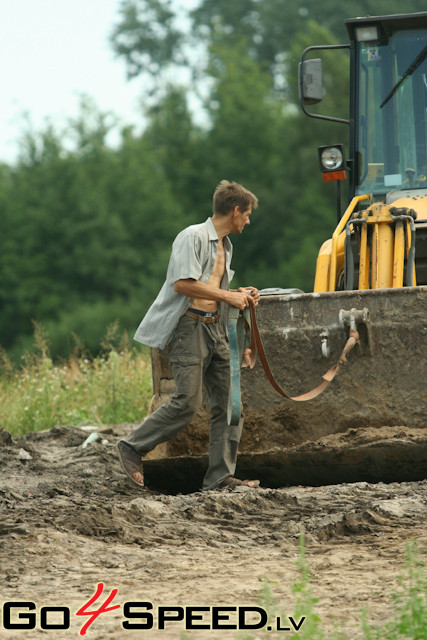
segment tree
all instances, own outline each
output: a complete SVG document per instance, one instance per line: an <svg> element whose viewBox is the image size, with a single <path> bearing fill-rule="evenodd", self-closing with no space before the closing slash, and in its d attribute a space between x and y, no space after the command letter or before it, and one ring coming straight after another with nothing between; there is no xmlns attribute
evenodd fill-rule
<svg viewBox="0 0 427 640"><path fill-rule="evenodd" d="M2 278L0 282L0 328L3 346L12 347L20 336L32 334L32 321L56 323L56 346L66 352L70 327L79 328L79 312L86 323L92 309L92 326L84 331L83 340L90 334L92 348L97 347L92 338L97 334L99 343L107 325L119 316L125 326L132 330L151 302L165 273L170 244L180 226L181 208L172 194L160 160L145 141L126 129L120 150L114 151L107 146L105 140L109 130L104 116L85 105L80 116L62 136L49 127L41 133L28 132L23 142L21 160L17 167L0 175L0 202L3 226L3 249L0 255ZM77 140L77 148L70 151L64 147L64 138ZM133 309L131 319L128 309Z"/></svg>
<svg viewBox="0 0 427 640"><path fill-rule="evenodd" d="M174 25L175 14L172 8L172 0L123 0L120 9L121 22L114 27L111 36L112 46L117 55L125 58L129 77L135 77L145 71L155 76L161 69L178 55L179 49L182 44L182 34Z"/></svg>
<svg viewBox="0 0 427 640"><path fill-rule="evenodd" d="M419 0L407 0L404 9L398 0L383 0L379 9L377 0L343 0L338 3L334 0L246 0L201 0L195 9L187 11L187 20L177 21L179 5L168 0L124 0L121 5L119 22L112 31L111 40L114 51L125 60L130 78L143 74L157 78L157 89L164 79L161 72L171 67L191 67L195 80L203 78L203 69L200 65L203 55L193 55L215 39L215 32L220 26L226 36L232 38L244 37L247 41L248 51L254 60L266 66L277 82L276 89L281 92L287 88L282 82L284 73L289 70L289 49L296 33L307 32L307 24L311 21L327 29L337 41L347 42L348 38L345 26L345 19L359 16L421 11L424 7Z"/></svg>
<svg viewBox="0 0 427 640"><path fill-rule="evenodd" d="M108 145L109 134L117 127L113 114L100 113L88 98L83 100L79 117L60 133L50 125L40 132L30 131L23 137L21 159L16 167L0 166L0 205L2 225L2 250L0 254L0 327L3 345L18 350L32 333L32 320L48 324L57 354L68 352L70 332L78 333L92 349L96 349L108 325L118 317L122 326L132 332L162 285L173 238L187 224L202 222L211 212L211 198L215 185L224 178L240 182L257 194L261 205L252 217L252 229L233 239L235 249L233 264L239 277L235 284L252 283L260 287L297 287L311 291L317 250L336 225L335 187L323 184L318 166L316 146L347 141L346 126L306 119L298 105L297 66L303 50L310 44L332 44L346 39L344 18L376 11L372 0L317 3L312 0L200 0L198 7L187 14L187 21L178 21L176 5L170 0L124 0L111 40L115 51L126 63L130 77L144 78L145 131L137 135L131 127L122 128L117 149ZM318 110L342 117L348 116L348 66L343 53L324 55L324 98ZM383 0L381 12L401 11L396 1ZM196 125L193 95L202 96ZM404 10L417 9L417 1L408 0ZM184 77L181 72L184 67L191 72Z"/></svg>

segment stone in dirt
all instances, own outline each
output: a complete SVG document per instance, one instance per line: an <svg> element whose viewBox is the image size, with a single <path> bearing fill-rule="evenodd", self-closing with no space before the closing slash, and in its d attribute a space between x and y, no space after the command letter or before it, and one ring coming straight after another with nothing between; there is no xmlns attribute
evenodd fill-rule
<svg viewBox="0 0 427 640"><path fill-rule="evenodd" d="M11 434L9 432L2 428L0 428L0 447L3 446L9 446L13 443Z"/></svg>

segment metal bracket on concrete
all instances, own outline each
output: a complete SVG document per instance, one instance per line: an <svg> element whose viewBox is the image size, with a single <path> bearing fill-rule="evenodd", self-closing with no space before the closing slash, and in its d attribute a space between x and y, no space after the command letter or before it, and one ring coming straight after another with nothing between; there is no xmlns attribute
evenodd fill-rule
<svg viewBox="0 0 427 640"><path fill-rule="evenodd" d="M339 323L344 328L348 327L359 332L358 350L360 355L371 354L371 329L369 311L367 308L359 310L353 307L350 311L341 309L339 313Z"/></svg>

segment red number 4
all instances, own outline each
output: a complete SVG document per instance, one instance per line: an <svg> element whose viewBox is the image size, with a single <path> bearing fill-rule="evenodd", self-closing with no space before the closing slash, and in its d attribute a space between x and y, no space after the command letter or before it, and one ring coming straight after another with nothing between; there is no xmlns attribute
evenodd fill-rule
<svg viewBox="0 0 427 640"><path fill-rule="evenodd" d="M99 583L97 586L97 590L90 600L83 605L76 613L77 616L90 616L89 620L84 624L79 633L82 637L85 635L87 630L100 614L120 608L120 604L109 607L108 606L114 599L118 593L118 589L113 589L108 597L102 605L97 609L93 611L89 611L87 610L102 594L104 587L104 583Z"/></svg>

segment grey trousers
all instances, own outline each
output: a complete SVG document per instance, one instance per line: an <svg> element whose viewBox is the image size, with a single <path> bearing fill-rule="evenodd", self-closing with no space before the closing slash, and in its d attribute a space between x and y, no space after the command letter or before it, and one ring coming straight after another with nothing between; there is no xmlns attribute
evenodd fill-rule
<svg viewBox="0 0 427 640"><path fill-rule="evenodd" d="M235 472L238 446L242 432L243 418L237 426L228 426L227 409L229 389L229 347L224 331L220 323L206 324L187 316L182 316L169 344L169 356L177 389L171 399L150 415L123 440L130 445L142 456L149 452L157 445L170 439L189 423L202 404L204 382L209 395L211 414L209 441L209 466L203 481L203 490L215 489L226 476L233 476Z"/></svg>

